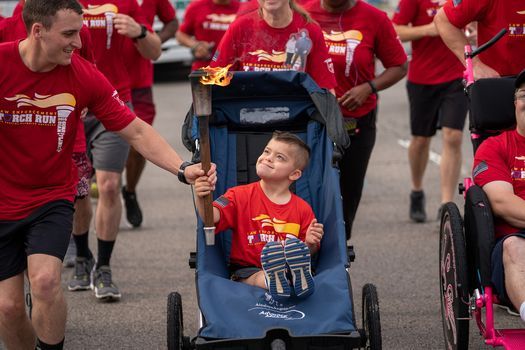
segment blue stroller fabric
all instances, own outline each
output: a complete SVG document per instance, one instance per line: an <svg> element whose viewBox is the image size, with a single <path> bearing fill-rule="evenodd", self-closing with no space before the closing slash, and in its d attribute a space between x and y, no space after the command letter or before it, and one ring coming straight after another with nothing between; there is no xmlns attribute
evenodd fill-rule
<svg viewBox="0 0 525 350"><path fill-rule="evenodd" d="M294 130L310 147L312 152L309 165L295 185L295 192L310 203L319 222L324 224L325 234L315 264L315 293L306 299L291 298L284 302L277 302L263 289L230 280L227 262L232 232L218 233L215 246L206 246L200 219L197 231L197 263L196 280L199 306L204 318L204 325L199 331L199 336L208 339L253 338L264 337L267 331L278 328L285 329L293 336L332 334L348 334L356 330L350 280L347 270L348 264L338 171L332 166L335 138L339 144L348 145L341 123L339 108L323 107L323 103L329 104L336 101L330 93L318 88L306 74L297 72L247 73L236 73L229 87L213 87L213 114L209 130L212 160L217 165L218 179L214 196L222 195L227 188L237 185L238 175L237 153L239 149L238 141L241 136L267 134L276 129ZM191 128L193 136L197 136L195 123ZM334 138L328 137L328 128Z"/></svg>

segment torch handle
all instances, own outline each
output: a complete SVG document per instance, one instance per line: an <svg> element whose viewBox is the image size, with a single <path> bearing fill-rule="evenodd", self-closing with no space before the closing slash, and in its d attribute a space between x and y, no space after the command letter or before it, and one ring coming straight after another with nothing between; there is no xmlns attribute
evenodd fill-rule
<svg viewBox="0 0 525 350"><path fill-rule="evenodd" d="M211 159L209 139L209 135L208 116L199 116L199 130L200 156L201 166L205 173L207 173L211 166ZM204 204L204 227L214 227L213 208L212 202L213 201L212 192L203 198Z"/></svg>

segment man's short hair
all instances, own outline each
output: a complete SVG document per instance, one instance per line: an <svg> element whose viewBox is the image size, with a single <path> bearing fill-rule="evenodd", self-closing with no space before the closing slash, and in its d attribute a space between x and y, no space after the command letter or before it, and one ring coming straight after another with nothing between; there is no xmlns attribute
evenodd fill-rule
<svg viewBox="0 0 525 350"><path fill-rule="evenodd" d="M23 19L28 33L34 23L41 23L47 29L51 28L54 18L59 10L71 10L82 16L83 11L81 6L77 0L26 0L23 11Z"/></svg>
<svg viewBox="0 0 525 350"><path fill-rule="evenodd" d="M308 164L311 151L308 145L300 138L294 134L284 131L274 131L271 139L277 141L285 143L289 145L293 145L297 150L294 161L299 169L303 170Z"/></svg>

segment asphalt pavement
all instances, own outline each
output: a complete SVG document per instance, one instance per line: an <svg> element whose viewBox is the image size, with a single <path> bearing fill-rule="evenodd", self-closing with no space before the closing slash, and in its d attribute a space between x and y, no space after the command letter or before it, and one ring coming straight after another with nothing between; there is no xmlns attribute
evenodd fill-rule
<svg viewBox="0 0 525 350"><path fill-rule="evenodd" d="M377 141L370 164L361 205L355 222L352 240L357 256L351 268L351 273L358 324L361 328L361 288L366 282L374 283L378 288L384 349L440 349L444 347L440 310L438 261L438 223L435 219L440 201L438 165L441 144L439 133L431 146L433 152L424 181L429 221L423 224L410 223L408 216L410 183L406 147L409 139L408 108L404 80L380 94ZM167 295L172 291L181 292L184 310L184 327L186 335L195 336L198 329L198 311L196 299L194 273L188 266L188 254L195 249L195 218L190 187L179 183L176 177L148 163L139 185L138 196L144 215L144 223L140 229L131 229L123 218L111 265L114 278L122 293L122 301L115 303L102 303L97 301L92 292L65 292L68 300L68 318L65 349L166 349L166 309ZM155 84L154 90L157 107L156 129L187 159L191 156L182 146L180 134L181 124L192 99L188 82L180 80ZM496 310L497 324L514 327L521 325L518 319ZM464 147L464 172L468 174L471 164L472 152L466 136ZM477 327L471 322L471 349L485 348L477 333ZM63 275L64 287L73 269L65 269ZM91 246L96 249L93 228L91 234ZM456 202L461 205L462 199L457 195Z"/></svg>

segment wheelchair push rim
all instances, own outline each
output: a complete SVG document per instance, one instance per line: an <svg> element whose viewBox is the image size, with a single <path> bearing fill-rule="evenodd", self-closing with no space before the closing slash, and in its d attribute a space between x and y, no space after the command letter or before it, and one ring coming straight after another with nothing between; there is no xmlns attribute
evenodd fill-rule
<svg viewBox="0 0 525 350"><path fill-rule="evenodd" d="M448 203L444 205L441 218L440 233L440 266L439 270L440 278L440 291L442 322L446 349L467 349L469 337L469 300L467 272L467 261L462 219L457 206L453 203Z"/></svg>

